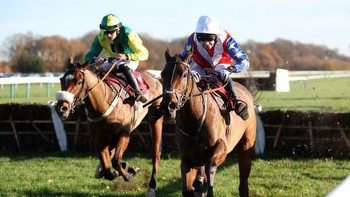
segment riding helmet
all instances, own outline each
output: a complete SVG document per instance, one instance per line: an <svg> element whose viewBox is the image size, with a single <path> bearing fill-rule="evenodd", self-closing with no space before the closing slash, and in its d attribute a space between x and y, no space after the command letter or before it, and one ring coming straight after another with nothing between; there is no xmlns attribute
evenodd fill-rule
<svg viewBox="0 0 350 197"><path fill-rule="evenodd" d="M100 27L101 30L110 31L114 31L119 29L122 24L117 16L113 14L109 14L105 16L104 16L101 22Z"/></svg>
<svg viewBox="0 0 350 197"><path fill-rule="evenodd" d="M198 20L196 28L196 33L201 34L213 34L217 35L218 34L220 29L219 27L219 23L216 17L212 16L208 16L204 15L205 16L201 16Z"/></svg>

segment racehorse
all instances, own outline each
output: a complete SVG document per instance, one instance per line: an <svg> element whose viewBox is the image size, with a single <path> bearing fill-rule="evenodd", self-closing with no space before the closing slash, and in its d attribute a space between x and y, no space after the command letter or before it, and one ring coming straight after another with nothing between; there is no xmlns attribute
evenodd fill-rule
<svg viewBox="0 0 350 197"><path fill-rule="evenodd" d="M181 158L182 196L203 196L206 192L208 196L214 196L213 186L214 184L214 177L218 166L224 162L229 152L237 152L238 157L240 180L239 190L240 196L249 196L248 179L251 169L251 165L256 134L256 118L254 108L253 96L243 85L236 83L235 86L239 95L240 99L247 103L249 112L249 118L245 121L236 115L234 111L228 112L228 116L222 115L219 107L212 94L215 89L205 89L200 89L195 81L193 76L190 71L190 66L187 62L191 59L191 54L185 57L178 55L171 56L168 49L165 53L166 64L161 73L164 91L162 105L163 113L166 118L176 118L176 142ZM227 123L229 119L230 124Z"/></svg>
<svg viewBox="0 0 350 197"><path fill-rule="evenodd" d="M90 62L85 62L84 64L74 63L72 58L70 58L68 64L67 70L61 80L61 90L56 93L57 104L56 108L61 118L66 119L75 108L80 105L84 106L86 112L88 123L88 130L98 152L100 162L99 166L96 170L96 178L102 178L103 176L108 180L112 180L121 175L125 181L129 181L131 177L136 174L136 169L130 168L128 164L122 160L123 155L128 146L130 134L141 122L149 113L149 120L152 130L152 160L153 166L152 173L147 194L149 196L155 196L156 180L156 174L158 170L160 158L160 145L162 130L163 117L157 113L156 107L159 107L161 101L152 98L162 94L162 87L160 81L146 72L142 72L142 77L148 86L148 90L144 95L150 101L151 107L146 107L140 102L127 102L128 98L125 98L125 94L126 88L120 84L110 85L113 83L107 83L105 79L106 75L102 78L96 72ZM112 172L111 166L115 169Z"/></svg>

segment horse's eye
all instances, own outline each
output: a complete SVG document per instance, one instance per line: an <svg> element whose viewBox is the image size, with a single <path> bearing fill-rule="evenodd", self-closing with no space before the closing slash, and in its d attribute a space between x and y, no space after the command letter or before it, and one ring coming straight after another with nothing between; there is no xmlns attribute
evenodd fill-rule
<svg viewBox="0 0 350 197"><path fill-rule="evenodd" d="M187 78L188 74L188 72L184 72L182 75L183 78Z"/></svg>
<svg viewBox="0 0 350 197"><path fill-rule="evenodd" d="M77 85L81 85L82 83L82 81L80 79L78 82L77 80Z"/></svg>

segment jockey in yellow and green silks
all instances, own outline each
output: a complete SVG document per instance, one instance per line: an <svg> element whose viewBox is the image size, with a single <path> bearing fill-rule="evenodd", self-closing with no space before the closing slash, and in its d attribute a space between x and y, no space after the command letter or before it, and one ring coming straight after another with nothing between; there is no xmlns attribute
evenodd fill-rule
<svg viewBox="0 0 350 197"><path fill-rule="evenodd" d="M148 59L149 54L147 48L143 44L141 39L135 31L128 27L123 25L117 16L113 14L108 14L102 18L100 25L100 31L92 43L90 51L85 55L85 61L101 61L98 57L100 53L104 50L108 57L114 58L118 61L125 61L128 63L119 65L118 69L123 72L123 73L132 87L134 88L135 92L136 101L146 102L147 100L142 94L138 86L137 80L133 74L133 72L137 69L139 61L143 61ZM112 64L104 64L104 69L109 69Z"/></svg>

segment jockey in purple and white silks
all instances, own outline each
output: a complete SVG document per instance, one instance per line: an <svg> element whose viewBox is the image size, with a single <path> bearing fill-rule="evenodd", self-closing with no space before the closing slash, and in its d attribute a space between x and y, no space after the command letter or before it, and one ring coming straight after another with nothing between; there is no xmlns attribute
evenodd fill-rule
<svg viewBox="0 0 350 197"><path fill-rule="evenodd" d="M202 77L211 73L205 68L213 69L219 73L218 77L213 77L208 80L214 81L218 80L225 84L226 83L225 89L230 92L235 103L235 112L245 121L249 116L246 103L240 100L234 86L234 83L229 76L231 72L238 73L247 71L249 67L249 61L248 57L240 47L233 37L226 31L220 28L218 20L212 16L201 16L197 22L196 31L190 35L181 55L185 57L188 52L192 51L193 55L192 57L193 63L191 71L197 83Z"/></svg>

